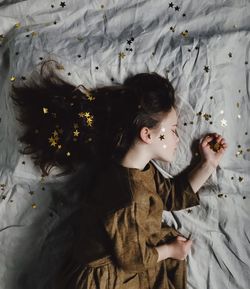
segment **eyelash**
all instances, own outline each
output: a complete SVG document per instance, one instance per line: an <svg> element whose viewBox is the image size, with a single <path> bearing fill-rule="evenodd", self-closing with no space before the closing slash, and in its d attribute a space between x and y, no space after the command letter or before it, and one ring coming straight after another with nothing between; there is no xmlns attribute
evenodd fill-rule
<svg viewBox="0 0 250 289"><path fill-rule="evenodd" d="M176 129L174 132L174 130L171 131L175 133L174 134L178 137L180 136L178 134Z"/></svg>

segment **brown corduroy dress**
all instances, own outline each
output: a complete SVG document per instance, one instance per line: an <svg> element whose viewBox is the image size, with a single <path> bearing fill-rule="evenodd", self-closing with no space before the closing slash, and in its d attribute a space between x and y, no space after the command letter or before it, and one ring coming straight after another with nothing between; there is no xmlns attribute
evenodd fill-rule
<svg viewBox="0 0 250 289"><path fill-rule="evenodd" d="M161 223L163 210L173 211L199 205L199 197L192 189L185 174L181 174L172 179L164 178L150 161L143 170L125 167L113 161L98 178L95 186L89 195L88 202L82 208L78 220L76 235L76 243L69 259L56 280L55 289L186 289L186 260L167 259L157 263L158 253L155 246L168 242L180 234L175 229Z"/></svg>

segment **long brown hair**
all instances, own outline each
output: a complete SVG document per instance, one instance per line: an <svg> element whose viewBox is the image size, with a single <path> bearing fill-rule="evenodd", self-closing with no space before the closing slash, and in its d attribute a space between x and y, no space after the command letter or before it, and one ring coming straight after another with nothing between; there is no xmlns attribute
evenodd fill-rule
<svg viewBox="0 0 250 289"><path fill-rule="evenodd" d="M85 85L76 86L60 78L56 72L62 68L61 64L54 60L47 60L42 63L39 83L31 80L21 85L13 85L11 95L19 110L18 119L26 128L19 140L27 146L20 153L31 154L35 164L39 166L44 174L48 174L53 165L62 168L65 174L71 172L84 162L100 161L104 163L113 159L120 161L135 142L139 135L140 130L144 127L152 128L157 126L162 117L162 113L169 112L175 105L174 89L168 79L154 72L150 73L141 73L127 77L123 83L110 86L97 87L92 89L87 89Z"/></svg>

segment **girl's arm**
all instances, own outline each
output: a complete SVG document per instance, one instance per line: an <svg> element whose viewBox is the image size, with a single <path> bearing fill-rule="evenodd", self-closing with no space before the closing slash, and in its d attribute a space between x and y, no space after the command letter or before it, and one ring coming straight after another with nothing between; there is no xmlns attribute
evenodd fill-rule
<svg viewBox="0 0 250 289"><path fill-rule="evenodd" d="M201 156L201 161L188 175L188 180L194 192L197 192L217 167L227 147L227 145L223 137L215 133L214 134L210 134L205 137L200 143L199 149ZM217 144L217 149L213 150L210 146L211 141L212 141Z"/></svg>

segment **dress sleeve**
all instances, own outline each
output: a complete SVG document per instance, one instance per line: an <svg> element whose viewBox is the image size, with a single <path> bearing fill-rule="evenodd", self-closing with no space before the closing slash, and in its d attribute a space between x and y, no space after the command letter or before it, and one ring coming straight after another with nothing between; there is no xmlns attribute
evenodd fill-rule
<svg viewBox="0 0 250 289"><path fill-rule="evenodd" d="M118 266L125 271L134 272L140 272L156 265L158 258L158 253L154 246L149 245L147 242L147 231L144 225L147 219L148 209L134 202L132 204L106 216L104 220L104 226L107 233L111 240L115 258Z"/></svg>
<svg viewBox="0 0 250 289"><path fill-rule="evenodd" d="M190 184L186 173L182 173L178 175L171 179L169 178L165 178L155 167L155 178L157 191L163 202L164 206L164 210L170 211L174 211L179 210L198 205L200 204L199 194L194 192Z"/></svg>

